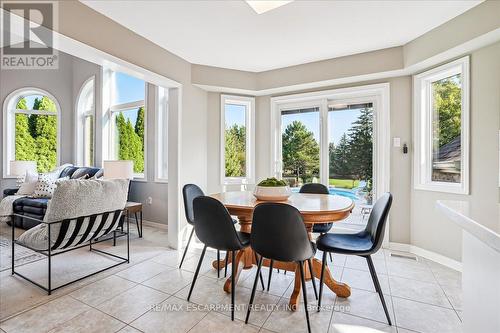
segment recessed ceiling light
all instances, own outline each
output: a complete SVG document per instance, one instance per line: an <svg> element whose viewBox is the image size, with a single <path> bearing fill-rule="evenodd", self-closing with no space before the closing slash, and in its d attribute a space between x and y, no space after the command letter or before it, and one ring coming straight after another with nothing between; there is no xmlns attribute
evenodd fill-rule
<svg viewBox="0 0 500 333"><path fill-rule="evenodd" d="M267 0L253 1L249 1L247 0L246 2L257 14L261 14L266 12L277 8L287 4L293 1L294 0L285 1Z"/></svg>

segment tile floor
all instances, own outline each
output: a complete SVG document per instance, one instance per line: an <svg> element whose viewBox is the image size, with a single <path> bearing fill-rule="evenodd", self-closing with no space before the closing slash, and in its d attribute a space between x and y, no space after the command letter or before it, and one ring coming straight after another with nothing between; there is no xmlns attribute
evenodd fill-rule
<svg viewBox="0 0 500 333"><path fill-rule="evenodd" d="M131 241L131 262L59 290L50 296L27 282L11 275L9 271L0 272L0 333L47 332L172 332L176 333L189 332L288 332L307 332L303 307L296 312L284 310L293 287L293 273L274 272L270 292L257 291L255 303L261 307L252 313L249 326L244 324L245 306L249 300L255 269L243 271L236 292L236 304L241 305L236 312L236 320L231 322L230 313L223 305L230 305L230 296L222 292L223 278L218 279L215 270L211 268L211 262L215 257L215 252L209 252L202 268L191 299L192 303L187 303L186 298L200 252L199 248L194 248L188 253L182 270L177 269L182 253L164 247L167 237L166 231L145 227L143 240L134 235ZM352 295L348 299L338 298L328 289L324 290L323 303L326 307L324 311L310 313L313 332L358 333L395 332L404 333L461 332L461 273L422 258L416 261L388 256L390 251L382 250L373 257L394 326L388 326L378 296L374 291L366 262L361 258L336 255L330 266L336 279L352 285ZM55 257L61 262L53 268L60 271L60 282L82 273L81 267L91 270L93 265L107 264L110 260L83 250ZM45 271L42 261L21 268L43 281ZM123 240L115 247L106 246L117 253L124 250ZM309 303L315 304L312 286L308 283ZM263 268L264 279L267 283L268 270Z"/></svg>

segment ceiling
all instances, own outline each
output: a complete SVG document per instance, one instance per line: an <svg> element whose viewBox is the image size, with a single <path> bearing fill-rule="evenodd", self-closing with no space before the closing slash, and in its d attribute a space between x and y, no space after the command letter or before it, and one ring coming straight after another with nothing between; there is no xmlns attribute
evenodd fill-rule
<svg viewBox="0 0 500 333"><path fill-rule="evenodd" d="M244 1L96 1L80 0L85 4L191 63L257 72L331 58L402 45L468 10L482 1L463 1L294 1L283 6L259 15Z"/></svg>

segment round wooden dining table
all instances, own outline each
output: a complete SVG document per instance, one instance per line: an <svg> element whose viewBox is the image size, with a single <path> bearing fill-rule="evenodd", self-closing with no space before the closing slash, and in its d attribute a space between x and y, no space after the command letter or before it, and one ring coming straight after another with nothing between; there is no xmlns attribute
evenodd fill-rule
<svg viewBox="0 0 500 333"><path fill-rule="evenodd" d="M349 216L354 207L354 202L349 198L337 195L317 194L294 193L285 201L280 201L298 209L302 216L310 239L312 239L311 233L314 224L329 223L343 220ZM214 194L210 196L222 202L232 216L238 216L241 232L251 233L252 216L255 206L262 202L256 199L251 191L241 191L239 192L227 192ZM296 263L274 261L273 268L281 270L295 272L294 289L290 298L290 307L295 310L299 302L301 287L299 267ZM256 257L250 246L237 253L235 258L237 266L235 280L236 284L240 273L244 269L251 269L256 263ZM350 297L351 291L347 284L336 281L333 277L327 264L324 275L324 284L340 297ZM312 261L314 277L319 279L322 265L321 261L315 258ZM229 293L231 289L231 278L228 278L224 285L224 290ZM306 274L306 281L312 278L308 267L303 267ZM262 266L270 266L270 260L264 258ZM225 268L226 260L220 260L218 264L221 268ZM211 264L217 269L217 260ZM228 254L228 264L232 257Z"/></svg>

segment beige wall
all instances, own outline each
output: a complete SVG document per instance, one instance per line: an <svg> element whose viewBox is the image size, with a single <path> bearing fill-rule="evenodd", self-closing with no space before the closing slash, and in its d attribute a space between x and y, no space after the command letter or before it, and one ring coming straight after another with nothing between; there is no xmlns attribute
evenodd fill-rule
<svg viewBox="0 0 500 333"><path fill-rule="evenodd" d="M496 44L483 48L472 53L470 71L471 75L470 138L470 196L458 195L435 192L412 190L411 198L412 206L411 231L411 243L422 248L435 252L460 261L461 257L461 229L434 208L436 200L443 199L469 200L483 208L484 218L497 215L488 213L495 208L499 200L498 183L499 162L498 149L498 138L500 126L500 42Z"/></svg>

